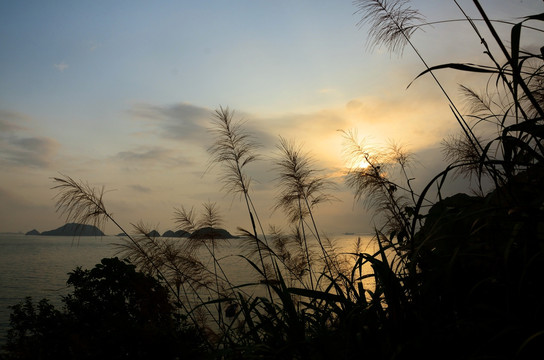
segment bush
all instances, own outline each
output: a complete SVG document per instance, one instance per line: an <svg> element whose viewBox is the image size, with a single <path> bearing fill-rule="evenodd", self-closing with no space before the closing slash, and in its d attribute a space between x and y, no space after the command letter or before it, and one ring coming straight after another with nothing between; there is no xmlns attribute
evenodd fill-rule
<svg viewBox="0 0 544 360"><path fill-rule="evenodd" d="M157 279L137 271L133 265L117 258L105 258L91 270L83 270L79 267L69 274L68 285L73 286L73 292L62 299L64 306L63 311L59 311L44 298L35 305L30 297L12 307L12 311L4 359L147 359L151 358L166 359L175 359L182 353L194 358L199 357L202 340L194 329L184 325L184 321L176 314L175 309L169 300L168 291Z"/></svg>

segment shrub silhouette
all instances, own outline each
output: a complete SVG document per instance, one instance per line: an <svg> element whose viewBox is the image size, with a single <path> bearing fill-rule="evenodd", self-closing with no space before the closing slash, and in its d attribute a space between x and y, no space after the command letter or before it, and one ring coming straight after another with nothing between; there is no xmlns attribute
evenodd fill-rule
<svg viewBox="0 0 544 360"><path fill-rule="evenodd" d="M117 258L105 258L91 270L83 270L79 267L69 274L68 285L73 286L73 292L62 299L64 306L63 311L56 310L45 298L34 305L30 297L12 308L5 359L147 359L151 358L174 359L182 352L193 358L198 358L198 333L183 325L182 320L177 317L168 296L168 291L155 278L136 271L134 266Z"/></svg>

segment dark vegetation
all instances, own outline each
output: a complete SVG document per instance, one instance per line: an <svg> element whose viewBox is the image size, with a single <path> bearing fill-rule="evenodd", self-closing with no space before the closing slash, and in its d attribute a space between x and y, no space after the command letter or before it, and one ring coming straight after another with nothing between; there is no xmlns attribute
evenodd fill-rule
<svg viewBox="0 0 544 360"><path fill-rule="evenodd" d="M199 347L203 342L198 333L184 322L169 299L168 290L157 280L136 270L130 263L115 258L105 259L91 270L75 269L69 276L67 283L74 291L62 299L64 306L62 311L58 310L44 298L35 304L30 297L12 307L11 324L3 359L176 359L182 351L188 358L198 358L204 349Z"/></svg>
<svg viewBox="0 0 544 360"><path fill-rule="evenodd" d="M194 328L209 358L313 359L409 359L535 359L544 352L544 221L544 95L543 50L523 49L521 33L539 30L527 23L541 24L543 13L509 23L510 37L506 42L495 31L496 20L490 20L478 1L472 1L481 18L470 19L459 5L465 21L473 27L489 61L483 64L451 63L429 67L410 38L425 23L420 12L409 7L407 1L355 1L362 24L370 24L371 46L385 45L392 51L401 51L407 44L420 58L427 69L420 76L432 76L448 103L461 132L444 141L447 166L420 191L414 191L409 174L411 155L399 146L372 150L351 131L345 131L346 154L353 164L368 163L366 167L353 166L346 174L346 181L358 199L375 208L383 221L375 230L376 252L363 252L359 240L350 254L338 254L332 241L320 235L314 214L315 207L330 199L331 184L315 170L310 159L295 143L280 138L275 166L278 173L277 208L287 215L289 230L268 229L265 233L254 205L247 168L258 159L255 143L231 110L220 107L213 116L214 142L210 148L211 164L220 167L224 190L236 195L246 204L250 229L238 229L248 251L239 257L248 263L260 279L253 284L233 284L216 253L218 244L213 237L178 243L145 235L150 231L140 224L135 226L139 236L129 236L105 208L100 191L68 177L55 178L58 195L57 209L69 219L99 224L110 220L126 234L121 251L144 273L157 277L168 290L171 302ZM490 77L483 95L465 86L461 88L470 106L466 115L459 109L434 74L449 69ZM174 210L180 229L189 232L205 227L216 228L221 222L216 206L206 203L200 215L183 207ZM442 188L449 178L461 175L471 179L473 193L442 197ZM213 259L212 266L205 266L196 255L197 249ZM14 311L16 317L30 305L22 305ZM130 335L135 342L140 334L135 332ZM39 304L47 315L47 303Z"/></svg>

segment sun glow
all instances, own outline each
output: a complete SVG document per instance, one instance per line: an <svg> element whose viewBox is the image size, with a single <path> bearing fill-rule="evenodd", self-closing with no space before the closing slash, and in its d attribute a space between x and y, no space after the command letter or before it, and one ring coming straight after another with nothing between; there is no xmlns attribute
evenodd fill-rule
<svg viewBox="0 0 544 360"><path fill-rule="evenodd" d="M365 159L363 159L355 165L355 168L363 170L363 169L367 169L370 165L368 161Z"/></svg>

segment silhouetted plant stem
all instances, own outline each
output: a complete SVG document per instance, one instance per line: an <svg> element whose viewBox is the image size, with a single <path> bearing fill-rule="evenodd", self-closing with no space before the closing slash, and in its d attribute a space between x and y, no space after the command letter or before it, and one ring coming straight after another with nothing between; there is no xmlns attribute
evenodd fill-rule
<svg viewBox="0 0 544 360"><path fill-rule="evenodd" d="M519 74L519 65L512 57L504 45L502 40L497 33L493 25L489 19L486 13L480 4L478 0L472 0L480 13L492 35L503 53L505 57L510 64L513 72L514 81L521 86L527 97L536 111L537 111L542 119L544 119L544 111L541 106L536 100L523 79ZM516 95L517 91L513 89L513 94L517 99Z"/></svg>
<svg viewBox="0 0 544 360"><path fill-rule="evenodd" d="M324 247L313 215L313 212L308 201L308 198L304 197L305 203L308 210L308 214L310 217L313 228L314 229L316 238L322 252L324 259L326 267L329 271L331 277L334 277L332 272L333 268L337 274L341 272L339 270L336 266L335 262L331 259L329 254Z"/></svg>
<svg viewBox="0 0 544 360"><path fill-rule="evenodd" d="M302 234L303 241L307 264L308 264L308 269L311 289L314 289L314 285L313 278L314 276L310 259L308 247L305 231L305 227L304 222L302 211L301 202L300 196L298 197L299 217L299 226L301 230Z"/></svg>
<svg viewBox="0 0 544 360"><path fill-rule="evenodd" d="M223 177L224 185L230 192L239 193L243 196L250 219L254 236L258 250L259 258L266 278L268 281L268 274L258 240L258 234L256 224L250 203L249 188L248 190L249 180L244 174L242 168L248 164L256 160L257 156L252 153L256 145L249 138L248 134L244 133L241 124L232 124L233 114L228 108L221 107L215 111L214 117L216 128L214 128L216 135L215 143L209 149L211 156L211 163L218 163L223 165L226 171ZM272 301L272 294L267 281L267 290Z"/></svg>
<svg viewBox="0 0 544 360"><path fill-rule="evenodd" d="M495 66L497 70L499 76L502 80L502 83L508 88L509 92L513 95L513 99L516 99L514 103L516 110L521 112L523 117L527 118L525 112L518 102L517 97L516 90L508 80L506 76L505 69L498 63L489 47L487 42L481 34L477 28L473 21L466 13L463 8L459 5L456 0L454 2L469 22L480 40L485 49L484 53L488 56ZM516 75L515 68L512 60L505 48L501 40L499 38L498 44L501 49L505 53L507 60L511 65L512 71L512 76L515 77ZM486 15L483 20L489 28L491 26L490 30L495 38L496 33L494 28L489 20ZM523 80L519 77L522 82Z"/></svg>
<svg viewBox="0 0 544 360"><path fill-rule="evenodd" d="M261 232L261 235L263 239L263 243L269 248L269 246L267 238L261 222L254 204L251 198L251 197L248 196L248 200L251 207L252 211L255 215L256 222L255 220L254 223L258 224L259 228ZM270 257L271 261L274 262L274 257ZM256 233L256 228L254 228L254 233Z"/></svg>
<svg viewBox="0 0 544 360"><path fill-rule="evenodd" d="M259 257L263 271L264 276L269 297L272 302L274 302L271 291L269 281L268 283L269 278L266 267L264 262L264 258L262 252L260 242L257 231L256 225L250 205L249 195L244 191L244 196L246 203L247 208L250 218L255 239Z"/></svg>

